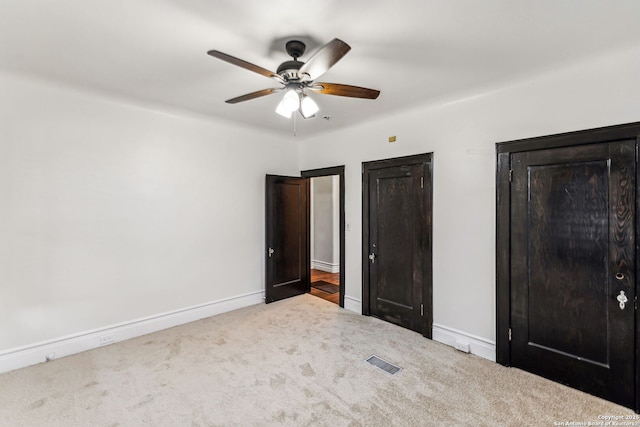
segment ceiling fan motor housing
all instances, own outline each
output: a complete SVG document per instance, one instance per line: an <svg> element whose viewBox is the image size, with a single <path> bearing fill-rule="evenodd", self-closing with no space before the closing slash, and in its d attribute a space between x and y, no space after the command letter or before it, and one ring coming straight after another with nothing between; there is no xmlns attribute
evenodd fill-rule
<svg viewBox="0 0 640 427"><path fill-rule="evenodd" d="M306 49L306 45L302 42L297 40L291 40L286 43L286 50L289 55L295 59L303 55Z"/></svg>
<svg viewBox="0 0 640 427"><path fill-rule="evenodd" d="M284 62L279 66L277 70L277 74L278 74L288 81L291 80L298 80L300 77L298 71L305 62L294 60L292 61L288 61Z"/></svg>
<svg viewBox="0 0 640 427"><path fill-rule="evenodd" d="M298 71L305 62L298 61L297 58L303 55L306 49L306 45L302 42L297 40L291 40L286 43L286 52L294 59L291 61L285 61L277 68L277 73L286 80L298 80L300 77Z"/></svg>

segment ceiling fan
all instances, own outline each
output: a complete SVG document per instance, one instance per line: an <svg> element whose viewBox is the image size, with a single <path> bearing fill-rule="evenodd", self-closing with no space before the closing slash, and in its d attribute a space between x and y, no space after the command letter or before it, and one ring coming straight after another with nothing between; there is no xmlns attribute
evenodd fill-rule
<svg viewBox="0 0 640 427"><path fill-rule="evenodd" d="M281 87L264 89L230 99L224 102L233 104L284 91L285 95L275 111L279 114L288 118L297 110L305 119L314 117L319 108L315 102L304 92L307 90L320 94L369 99L375 99L379 96L380 91L357 86L333 83L316 82L317 78L324 74L344 56L348 53L351 47L340 39L336 38L323 46L306 62L298 61L306 49L306 45L298 40L291 40L286 43L286 51L294 59L283 62L274 72L216 50L206 52L211 56L248 70L270 78L281 84Z"/></svg>

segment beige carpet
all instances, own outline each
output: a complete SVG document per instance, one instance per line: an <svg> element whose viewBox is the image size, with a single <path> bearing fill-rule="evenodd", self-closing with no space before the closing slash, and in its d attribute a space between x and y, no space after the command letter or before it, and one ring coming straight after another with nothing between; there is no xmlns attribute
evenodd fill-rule
<svg viewBox="0 0 640 427"><path fill-rule="evenodd" d="M598 422L598 416L632 414L629 410L516 369L510 369L426 339L415 333L372 318L357 315L313 296L304 295L272 304L255 306L36 366L0 375L0 426L252 426L275 425L306 426L485 426L507 425L553 426L555 422ZM393 376L363 361L373 353L404 368Z"/></svg>

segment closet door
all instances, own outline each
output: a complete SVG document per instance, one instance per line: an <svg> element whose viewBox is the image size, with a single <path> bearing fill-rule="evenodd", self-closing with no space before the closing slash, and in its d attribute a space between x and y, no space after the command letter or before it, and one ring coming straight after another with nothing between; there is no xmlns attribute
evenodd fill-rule
<svg viewBox="0 0 640 427"><path fill-rule="evenodd" d="M635 269L635 139L614 142L522 152L511 154L511 278L511 361L512 365L630 407L634 407Z"/></svg>

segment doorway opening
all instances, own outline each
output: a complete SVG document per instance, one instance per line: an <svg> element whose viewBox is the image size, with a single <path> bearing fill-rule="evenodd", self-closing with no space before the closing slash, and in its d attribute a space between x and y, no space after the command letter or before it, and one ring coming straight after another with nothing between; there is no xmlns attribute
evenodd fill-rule
<svg viewBox="0 0 640 427"><path fill-rule="evenodd" d="M310 179L310 235L309 239L310 259L310 294L344 307L344 289L345 241L344 236L345 226L344 203L344 166L310 170L301 172L301 177Z"/></svg>
<svg viewBox="0 0 640 427"><path fill-rule="evenodd" d="M339 175L332 175L310 178L310 255L311 259L310 280L310 294L339 305L340 265L339 226Z"/></svg>

